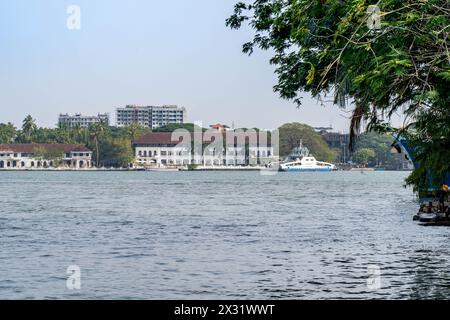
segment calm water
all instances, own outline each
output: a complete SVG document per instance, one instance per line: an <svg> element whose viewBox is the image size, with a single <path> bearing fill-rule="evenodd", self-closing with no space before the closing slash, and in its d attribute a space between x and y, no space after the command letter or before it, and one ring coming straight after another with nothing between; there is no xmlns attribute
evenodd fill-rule
<svg viewBox="0 0 450 320"><path fill-rule="evenodd" d="M420 226L411 220L417 208L412 190L403 188L405 172L351 172L296 174L285 173L274 176L264 176L251 172L185 172L175 173L131 172L0 172L0 298L76 298L125 299L132 298L154 299L189 298L193 299L276 298L304 299L319 298L450 298L450 228ZM72 291L66 288L67 268L70 264L81 267L82 290ZM381 269L381 288L377 290L367 288L368 265L378 265Z"/></svg>

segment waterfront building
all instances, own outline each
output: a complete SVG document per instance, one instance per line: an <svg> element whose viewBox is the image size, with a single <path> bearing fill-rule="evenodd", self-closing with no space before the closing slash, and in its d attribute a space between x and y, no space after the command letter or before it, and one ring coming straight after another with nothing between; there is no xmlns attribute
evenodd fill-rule
<svg viewBox="0 0 450 320"><path fill-rule="evenodd" d="M319 128L314 128L324 139L327 143L330 148L340 150L339 157L339 163L346 163L350 161L352 157L349 151L348 147L350 143L350 134L341 133L331 131L334 129L331 127L317 127Z"/></svg>
<svg viewBox="0 0 450 320"><path fill-rule="evenodd" d="M174 105L158 106L144 106L128 105L124 108L116 108L116 118L117 126L120 127L128 126L132 124L136 124L153 129L171 124L181 124L185 123L187 118L186 109Z"/></svg>
<svg viewBox="0 0 450 320"><path fill-rule="evenodd" d="M190 165L213 166L235 166L266 165L276 160L273 147L270 142L263 144L259 135L228 131L226 135L221 132L211 132L201 133L201 141L197 142L193 142L192 135L187 132L185 136L179 135L172 136L172 132L154 132L148 133L133 142L135 153L136 163L141 166L181 166ZM199 151L193 153L193 149ZM197 143L197 150L195 146Z"/></svg>
<svg viewBox="0 0 450 320"><path fill-rule="evenodd" d="M181 140L176 140L172 138L172 133L168 132L152 132L146 134L140 138L133 142L135 153L137 163L141 165L152 166L181 165L189 165L194 163L191 154L190 140L188 143L183 145Z"/></svg>
<svg viewBox="0 0 450 320"><path fill-rule="evenodd" d="M59 167L76 168L88 168L92 167L92 153L89 149L82 145L74 144L0 144L0 169L22 169L45 168Z"/></svg>
<svg viewBox="0 0 450 320"><path fill-rule="evenodd" d="M73 128L75 127L88 128L93 124L102 122L106 125L110 125L109 116L106 112L105 114L99 114L96 116L88 116L80 114L71 115L67 114L60 114L58 120L58 126L63 127L65 126Z"/></svg>

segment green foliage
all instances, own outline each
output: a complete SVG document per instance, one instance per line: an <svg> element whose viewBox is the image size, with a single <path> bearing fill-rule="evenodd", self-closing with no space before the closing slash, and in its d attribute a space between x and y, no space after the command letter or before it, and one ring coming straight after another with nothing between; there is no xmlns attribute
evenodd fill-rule
<svg viewBox="0 0 450 320"><path fill-rule="evenodd" d="M64 156L63 152L55 150L48 150L44 148L40 147L36 147L33 151L33 154L36 159L45 160L52 160L57 162L61 161L64 157Z"/></svg>
<svg viewBox="0 0 450 320"><path fill-rule="evenodd" d="M102 148L101 161L102 165L109 166L126 167L133 162L134 158L134 153L129 139L125 138L109 138L102 143Z"/></svg>
<svg viewBox="0 0 450 320"><path fill-rule="evenodd" d="M370 148L361 148L355 152L353 157L354 157L355 162L364 165L368 165L369 161L375 158L376 155L375 150L374 150Z"/></svg>
<svg viewBox="0 0 450 320"><path fill-rule="evenodd" d="M370 167L381 167L387 169L403 169L403 155L397 154L392 154L391 151L392 145L395 139L391 135L387 134L380 134L373 132L366 132L359 136L355 145L355 152L353 155L353 162L360 164L367 165ZM370 149L374 151L375 155L372 157L365 161L360 161L358 156L358 152L363 149Z"/></svg>
<svg viewBox="0 0 450 320"><path fill-rule="evenodd" d="M249 4L241 2L235 6L235 12L227 21L227 25L238 30L246 21L255 31L254 39L243 46L244 52L251 54L255 47L274 50L274 55L270 62L277 67L278 83L274 88L283 98L292 99L300 103L300 95L302 91L311 92L315 97L333 92L337 102L340 95L353 99L357 107L362 108L364 117L375 124L380 121L379 115L371 111L384 111L389 114L406 105L408 112L414 112L427 101L415 99L422 93L434 90L447 97L449 64L448 59L448 29L450 21L450 6L448 0L384 0L378 1L298 0L294 1L272 0L259 0ZM376 4L383 10L382 21L382 29L378 31L369 30L367 24L367 7Z"/></svg>
<svg viewBox="0 0 450 320"><path fill-rule="evenodd" d="M188 163L187 168L189 171L193 171L197 169L198 165L196 164L189 164Z"/></svg>
<svg viewBox="0 0 450 320"><path fill-rule="evenodd" d="M3 144L7 144L13 142L17 134L16 130L17 130L14 125L10 123L5 124L1 123L3 124L0 124L0 143Z"/></svg>
<svg viewBox="0 0 450 320"><path fill-rule="evenodd" d="M152 131L150 128L144 127L138 124L132 124L120 130L118 136L125 138L125 137L131 140L132 141L142 136L147 133Z"/></svg>
<svg viewBox="0 0 450 320"><path fill-rule="evenodd" d="M134 156L131 142L144 134L152 130L138 125L132 125L124 128L110 127L103 123L97 123L88 128L62 126L57 128L45 128L37 127L34 120L30 115L23 122L23 128L19 131L11 124L0 124L0 143L43 143L54 144L58 143L67 144L80 144L84 145L93 151L93 157L96 164L109 166L124 167L133 162ZM37 148L35 155L39 158L56 161L62 160L62 154L56 153Z"/></svg>
<svg viewBox="0 0 450 320"><path fill-rule="evenodd" d="M100 155L101 149L100 151L101 142L109 132L109 128L102 122L98 123L96 123L90 126L89 129L89 135L91 139L93 142L94 152L94 156L96 159L96 166L98 167L100 164Z"/></svg>
<svg viewBox="0 0 450 320"><path fill-rule="evenodd" d="M48 160L60 161L64 158L64 154L62 151L54 150L49 150L45 153L44 158Z"/></svg>
<svg viewBox="0 0 450 320"><path fill-rule="evenodd" d="M352 100L354 107L350 131L352 143L359 134L362 124L366 121L368 130L385 133L393 130L385 120L398 111L410 116L411 126L398 130L401 134L408 135L417 148L417 155L423 167L408 180L417 188L425 178L426 172L432 171L433 178L441 179L442 172L448 169L449 159L447 155L449 134L450 76L449 49L450 4L449 0L354 0L350 1L330 0L256 0L250 3L239 2L235 7L234 13L226 22L231 29L238 29L247 24L256 31L253 39L243 45L243 52L250 54L257 48L274 52L270 62L275 66L278 82L274 88L282 98L293 100L300 105L302 92L309 92L313 97L322 98L333 94L335 103L343 107ZM378 5L382 12L382 28L378 30L369 30L367 9L369 5Z"/></svg>
<svg viewBox="0 0 450 320"><path fill-rule="evenodd" d="M409 141L415 148L415 160L421 164L406 181L413 186L418 193L426 193L429 187L438 188L445 180L445 176L450 173L450 108L449 110L450 100L445 104L439 104L425 111L421 112L416 116L416 120L408 129L404 134Z"/></svg>
<svg viewBox="0 0 450 320"><path fill-rule="evenodd" d="M33 119L31 115L28 115L23 121L22 125L22 129L20 133L19 134L20 139L23 143L27 143L34 142L33 139L35 134L37 130L37 126L34 119Z"/></svg>
<svg viewBox="0 0 450 320"><path fill-rule="evenodd" d="M292 149L298 147L301 142L303 143L318 160L325 161L333 161L336 157L336 153L332 150L329 147L321 135L316 132L313 128L307 125L299 123L288 123L290 124L285 124L279 128L280 146L280 154L283 158L290 153Z"/></svg>
<svg viewBox="0 0 450 320"><path fill-rule="evenodd" d="M33 154L34 158L42 160L43 159L45 159L46 152L47 152L45 148L37 147L33 149Z"/></svg>

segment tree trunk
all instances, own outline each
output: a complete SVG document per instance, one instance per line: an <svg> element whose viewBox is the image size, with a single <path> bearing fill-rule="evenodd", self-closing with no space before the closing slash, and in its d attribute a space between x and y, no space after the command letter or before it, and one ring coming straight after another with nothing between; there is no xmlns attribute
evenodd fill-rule
<svg viewBox="0 0 450 320"><path fill-rule="evenodd" d="M99 147L98 138L95 139L96 143L96 165L98 169L99 166Z"/></svg>

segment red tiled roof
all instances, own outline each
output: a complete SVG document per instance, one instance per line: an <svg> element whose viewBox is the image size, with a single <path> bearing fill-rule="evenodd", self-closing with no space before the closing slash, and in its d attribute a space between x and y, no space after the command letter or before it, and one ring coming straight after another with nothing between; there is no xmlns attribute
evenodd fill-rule
<svg viewBox="0 0 450 320"><path fill-rule="evenodd" d="M66 153L73 152L90 152L90 150L83 145L77 144L0 144L0 152L5 152L10 151L8 152L23 153L32 153L37 148L42 148L48 151L58 151Z"/></svg>
<svg viewBox="0 0 450 320"><path fill-rule="evenodd" d="M179 140L175 139L172 140L172 133L170 132L151 132L146 134L145 134L140 138L134 141L133 140L133 144L155 145L176 145L182 141L181 137Z"/></svg>
<svg viewBox="0 0 450 320"><path fill-rule="evenodd" d="M260 136L257 134L247 134L239 132L229 132L225 133L212 132L208 133L203 133L203 143L210 143L216 141L221 134L223 140L221 141L226 142L226 145L233 145L236 143L246 143L243 141L256 145L260 143ZM151 132L144 135L140 138L132 142L135 145L176 145L183 141L183 138L172 140L172 132ZM269 138L266 142L271 147L271 142ZM192 133L191 138L192 140Z"/></svg>
<svg viewBox="0 0 450 320"><path fill-rule="evenodd" d="M210 125L210 127L216 129L225 128L229 128L228 126L218 123L216 124Z"/></svg>

